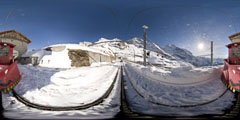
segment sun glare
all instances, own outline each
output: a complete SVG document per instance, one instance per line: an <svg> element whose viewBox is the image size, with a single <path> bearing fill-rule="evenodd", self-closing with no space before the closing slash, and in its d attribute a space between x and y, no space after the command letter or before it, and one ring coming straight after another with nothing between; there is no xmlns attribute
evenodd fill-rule
<svg viewBox="0 0 240 120"><path fill-rule="evenodd" d="M204 44L203 43L199 43L198 45L198 49L201 50L204 48Z"/></svg>

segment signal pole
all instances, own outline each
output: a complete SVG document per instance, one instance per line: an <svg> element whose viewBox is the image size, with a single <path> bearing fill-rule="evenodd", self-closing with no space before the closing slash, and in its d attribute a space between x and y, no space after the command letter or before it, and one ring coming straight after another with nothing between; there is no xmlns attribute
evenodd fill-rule
<svg viewBox="0 0 240 120"><path fill-rule="evenodd" d="M143 57L144 55L143 60L144 61L143 64L145 67L146 65L146 29L148 29L148 26L144 25L142 26L144 29L144 49L143 50L144 54Z"/></svg>
<svg viewBox="0 0 240 120"><path fill-rule="evenodd" d="M213 41L211 41L211 66L213 66Z"/></svg>

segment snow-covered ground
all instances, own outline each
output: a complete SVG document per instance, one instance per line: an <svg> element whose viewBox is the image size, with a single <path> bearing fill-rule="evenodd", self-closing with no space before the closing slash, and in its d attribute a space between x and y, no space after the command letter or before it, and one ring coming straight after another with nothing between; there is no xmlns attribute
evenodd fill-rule
<svg viewBox="0 0 240 120"><path fill-rule="evenodd" d="M183 67L169 68L149 66L145 67L132 63L125 63L125 77L127 89L127 100L129 101L131 109L136 112L138 112L152 115L175 116L188 116L208 114L222 114L224 109L231 107L232 103L234 99L234 94L229 91L225 92L227 89L225 85L221 82L220 77L221 73L220 66L212 67L207 67L197 68L190 66ZM192 106L192 105L197 107L176 107L179 106ZM210 102L210 101L214 101L205 105L200 105L202 104ZM135 88L134 90L130 83L131 82ZM140 94L139 96L135 90L136 89ZM215 101L212 100L218 99ZM222 96L220 95L225 94ZM175 107L168 107L173 106Z"/></svg>
<svg viewBox="0 0 240 120"><path fill-rule="evenodd" d="M189 51L177 47L172 45L161 48L157 44L153 43L147 42L147 52L150 53L147 57L148 65L145 67L141 64L131 63L134 61L138 63L142 63L143 59L143 40L138 38L134 38L127 41L123 41L117 38L112 40L102 38L93 44L89 43L71 44L59 44L67 47L63 51L56 53L43 50L38 50L26 53L26 56L33 56L35 55L39 57L39 66L35 67L28 65L19 65L22 78L21 82L16 86L15 90L23 97L33 103L49 106L75 106L89 103L97 99L105 92L112 82L115 75L121 63L95 63L88 67L75 68L70 66L70 60L67 54L67 48L76 49L81 49L100 52L102 54L108 54L116 56L117 60L123 59L125 62L124 66L125 68L124 78L126 81L126 88L127 98L133 111L148 114L168 116L187 116L207 114L221 114L227 108L231 106L235 96L230 91L224 92L227 90L220 80L221 73L220 68L223 66L208 67L209 59L196 57ZM113 118L120 110L120 73L118 79L110 96L101 104L85 110L77 111L43 111L27 107L19 102L9 94L3 95L4 109L5 107L4 116L11 118L40 118L49 118L47 119L59 118L63 119L70 118L80 118L84 119L95 118ZM175 107L178 106L193 106L197 107ZM53 45L47 47L60 46L58 45ZM203 104L212 101L214 101L208 104ZM53 68L61 68L59 69L51 69ZM40 62L42 60L45 62ZM221 97L217 99L220 95Z"/></svg>
<svg viewBox="0 0 240 120"><path fill-rule="evenodd" d="M96 64L90 67L85 67L69 69L64 69L58 70L38 67L34 67L30 65L18 65L21 72L22 78L21 82L16 86L15 90L23 97L29 101L33 103L49 106L78 106L90 103L102 96L110 86L119 68L119 64L105 64L104 65ZM77 111L61 111L63 112L45 111L39 110L27 107L18 101L13 97L9 94L3 94L3 104L5 109L4 116L10 118L34 118L46 118L50 119L57 118L80 118L111 118L115 116L119 111L120 101L120 80L118 75L118 79L114 87L113 91L110 95L104 102L99 105L90 108L85 110Z"/></svg>

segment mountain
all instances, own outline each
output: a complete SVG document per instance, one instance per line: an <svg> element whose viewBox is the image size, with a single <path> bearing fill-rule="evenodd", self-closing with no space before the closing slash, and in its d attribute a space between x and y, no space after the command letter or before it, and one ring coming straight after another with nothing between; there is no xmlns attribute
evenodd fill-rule
<svg viewBox="0 0 240 120"><path fill-rule="evenodd" d="M110 49L118 55L121 54L120 56L123 57L129 56L130 54L134 54L139 57L142 57L143 55L143 40L139 38L135 37L135 38L125 41L115 38L111 40L103 38L101 38L92 45L105 48ZM154 43L147 42L147 43L146 47L148 52L156 54L159 56L170 59L175 59L174 57L167 53L163 50L157 45Z"/></svg>
<svg viewBox="0 0 240 120"><path fill-rule="evenodd" d="M198 67L203 66L207 66L211 65L211 61L210 58L194 56L191 52L183 48L180 48L174 45L170 44L168 45L167 45L161 48L164 50L164 51L170 54L176 58L178 60L184 61L192 64L193 65ZM223 63L223 59L217 58L215 58L214 61L214 65L222 65Z"/></svg>
<svg viewBox="0 0 240 120"><path fill-rule="evenodd" d="M118 60L119 59L123 59L128 61L132 61L140 63L143 63L143 44L142 46L143 41L142 39L136 38L135 38L125 41L117 39L116 38L111 40L103 38L100 39L94 43L93 42L93 47L101 47L102 49L106 49L112 51ZM147 52L149 53L147 56L147 62L150 64L155 64L159 66L170 67L177 67L188 66L192 66L191 64L184 62L180 61L176 61L175 57L174 57L167 53L163 50L157 45L153 43L148 42L147 45Z"/></svg>
<svg viewBox="0 0 240 120"><path fill-rule="evenodd" d="M146 44L146 48L147 50L155 52L160 54L164 57L171 59L174 59L171 55L167 53L158 46L157 44L153 43L147 41ZM139 48L142 48L142 50L144 46L143 45L143 40L139 38L136 37L132 39L125 41L129 44L132 44Z"/></svg>
<svg viewBox="0 0 240 120"><path fill-rule="evenodd" d="M147 52L151 53L147 57L147 61L151 63L152 64L166 64L166 61L173 63L174 62L178 62L178 64L182 64L189 63L197 67L204 66L209 66L211 63L210 58L194 56L190 51L183 48L180 48L176 46L171 44L163 47L159 47L157 44L150 42L147 41L146 46ZM116 38L111 40L103 38L99 39L97 42L93 43L93 46L98 47L102 47L103 49L107 49L112 51L116 56L124 59L138 62L142 62L143 60L143 40L139 38L135 37L126 41L121 40ZM218 58L219 59L214 59L214 65L219 65L223 64L223 60Z"/></svg>

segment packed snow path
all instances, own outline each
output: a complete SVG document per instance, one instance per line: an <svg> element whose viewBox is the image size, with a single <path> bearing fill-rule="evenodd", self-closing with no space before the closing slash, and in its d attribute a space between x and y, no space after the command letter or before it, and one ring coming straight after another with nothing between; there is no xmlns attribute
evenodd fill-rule
<svg viewBox="0 0 240 120"><path fill-rule="evenodd" d="M22 80L15 90L26 99L34 103L51 106L72 106L90 103L91 102L97 99L108 89L112 82L119 68L119 64L111 64L109 65L102 65L93 67L73 68L75 69L60 70L41 68L29 66L20 66L22 73ZM24 118L31 118L31 116L36 116L39 118L63 118L58 116L64 116L66 118L75 118L79 117L86 118L111 118L115 116L119 111L120 101L120 89L119 74L117 80L113 89L108 98L103 101L103 103L85 110L77 111L63 111L59 112L37 110L37 109L27 107L19 102L15 98L10 95L5 95L3 96L5 100L4 107L7 110L3 113L7 117L13 118L17 117ZM21 113L26 114L26 116L22 116ZM55 80L59 77L59 81ZM35 72L33 74L28 72ZM79 77L72 76L74 75ZM69 101L67 102L63 100ZM20 88L23 87L23 89Z"/></svg>
<svg viewBox="0 0 240 120"><path fill-rule="evenodd" d="M129 104L132 111L140 113L152 115L169 116L191 116L209 114L222 114L225 109L231 107L234 96L230 91L226 91L226 86L221 82L220 77L220 71L218 67L212 68L191 68L191 67L167 69L150 67L143 67L143 66L131 63L125 63L124 79L126 80L126 93ZM182 82L178 80L183 80L183 84ZM185 106L187 107L180 107Z"/></svg>

